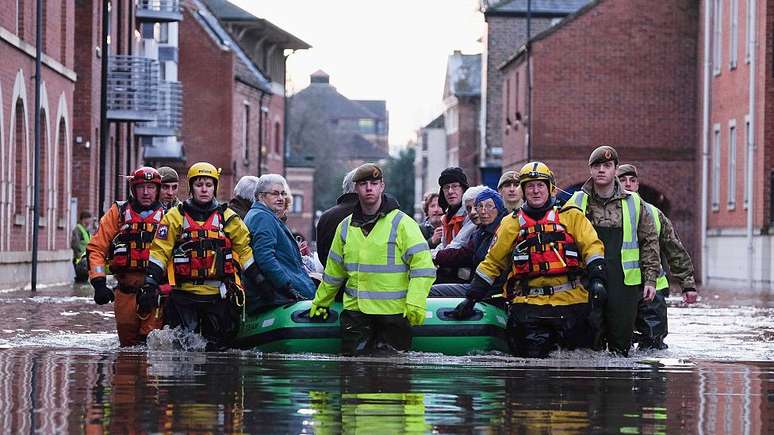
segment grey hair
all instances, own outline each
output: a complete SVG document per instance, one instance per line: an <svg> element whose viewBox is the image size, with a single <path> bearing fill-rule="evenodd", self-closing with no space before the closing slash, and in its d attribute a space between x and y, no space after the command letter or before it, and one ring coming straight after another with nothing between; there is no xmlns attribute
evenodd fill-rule
<svg viewBox="0 0 774 435"><path fill-rule="evenodd" d="M255 176L248 176L250 175L241 177L234 188L234 196L239 198L246 199L252 201L254 200L258 182L259 178Z"/></svg>
<svg viewBox="0 0 774 435"><path fill-rule="evenodd" d="M462 197L462 203L464 207L465 202L471 200L475 200L477 196L488 187L484 185L478 185L469 188L465 191Z"/></svg>
<svg viewBox="0 0 774 435"><path fill-rule="evenodd" d="M263 174L258 180L256 185L255 198L260 200L260 195L265 192L274 184L280 184L284 186L282 187L286 190L288 185L284 177L278 174Z"/></svg>
<svg viewBox="0 0 774 435"><path fill-rule="evenodd" d="M342 185L342 191L344 194L351 193L355 193L355 184L352 180L357 169L357 167L346 174L343 180Z"/></svg>

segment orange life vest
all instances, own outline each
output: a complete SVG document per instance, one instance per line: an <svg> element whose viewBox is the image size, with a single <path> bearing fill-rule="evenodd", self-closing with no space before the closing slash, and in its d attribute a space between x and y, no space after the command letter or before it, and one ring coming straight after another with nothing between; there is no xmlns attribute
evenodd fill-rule
<svg viewBox="0 0 774 435"><path fill-rule="evenodd" d="M515 241L513 252L513 262L511 279L519 280L542 276L571 275L578 275L581 271L578 249L574 239L560 222L558 208L554 207L550 210L539 220L535 220L519 209L516 215L519 221L520 229Z"/></svg>
<svg viewBox="0 0 774 435"><path fill-rule="evenodd" d="M235 275L236 267L233 258L231 240L224 230L226 224L221 210L217 209L201 224L197 223L192 217L179 206L183 219L181 233L173 251L174 274L176 282L188 281L201 282L205 280L221 280Z"/></svg>
<svg viewBox="0 0 774 435"><path fill-rule="evenodd" d="M129 201L119 204L119 232L114 238L111 244L111 249L109 257L109 269L114 273L139 272L145 272L148 262L150 247L158 226L164 214L163 208L159 207L151 212L145 219L131 207Z"/></svg>
<svg viewBox="0 0 774 435"><path fill-rule="evenodd" d="M445 244L449 244L452 240L460 231L463 225L465 218L465 214L459 214L459 215L455 213L449 220L445 214L441 218L441 225L442 223L445 239Z"/></svg>

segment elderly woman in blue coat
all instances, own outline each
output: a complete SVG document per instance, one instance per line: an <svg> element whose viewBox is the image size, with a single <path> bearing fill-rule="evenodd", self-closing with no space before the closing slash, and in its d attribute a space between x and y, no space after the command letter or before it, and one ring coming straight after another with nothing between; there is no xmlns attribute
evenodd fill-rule
<svg viewBox="0 0 774 435"><path fill-rule="evenodd" d="M260 305L277 305L296 300L314 298L315 286L312 280L304 270L299 248L291 232L279 218L284 209L287 198L287 182L282 176L275 174L267 174L259 177L255 195L256 200L244 218L251 235L251 243L256 264L275 290L276 295L257 295ZM248 290L248 302L251 297Z"/></svg>

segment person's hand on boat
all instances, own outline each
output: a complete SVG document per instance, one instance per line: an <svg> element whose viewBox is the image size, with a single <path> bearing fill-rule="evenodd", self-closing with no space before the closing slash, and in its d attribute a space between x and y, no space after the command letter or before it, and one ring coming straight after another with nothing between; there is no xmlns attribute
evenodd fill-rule
<svg viewBox="0 0 774 435"><path fill-rule="evenodd" d="M313 302L310 308L309 313L309 318L313 320L318 320L322 321L327 319L329 315L329 307L318 306Z"/></svg>
<svg viewBox="0 0 774 435"><path fill-rule="evenodd" d="M407 303L404 312L404 317L406 317L408 321L411 326L419 326L423 324L425 320L426 313L425 308L413 304Z"/></svg>
<svg viewBox="0 0 774 435"><path fill-rule="evenodd" d="M691 304L696 302L698 297L698 295L695 288L684 288L683 291L683 302L687 304Z"/></svg>
<svg viewBox="0 0 774 435"><path fill-rule="evenodd" d="M469 297L458 304L454 310L450 314L450 316L458 320L464 320L469 318L474 315L474 308L477 301Z"/></svg>
<svg viewBox="0 0 774 435"><path fill-rule="evenodd" d="M91 280L91 284L95 291L94 295L94 299L95 303L99 305L103 305L108 303L114 300L114 294L112 290L107 286L105 277L97 277Z"/></svg>

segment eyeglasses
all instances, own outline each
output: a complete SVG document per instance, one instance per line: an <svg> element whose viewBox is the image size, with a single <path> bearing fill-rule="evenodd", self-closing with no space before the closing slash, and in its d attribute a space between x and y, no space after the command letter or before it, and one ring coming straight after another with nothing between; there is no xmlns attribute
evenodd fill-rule
<svg viewBox="0 0 774 435"><path fill-rule="evenodd" d="M485 211L489 212L495 210L496 208L497 207L493 204L488 204L480 203L475 206L475 207L477 211L482 212L480 211Z"/></svg>
<svg viewBox="0 0 774 435"><path fill-rule="evenodd" d="M262 194L276 196L285 196L288 194L284 191L268 191L266 192L259 192Z"/></svg>

